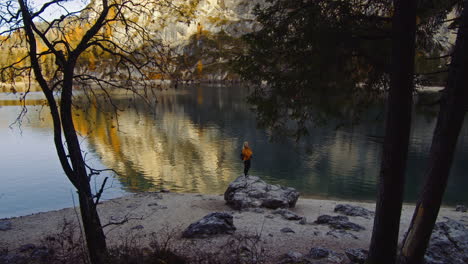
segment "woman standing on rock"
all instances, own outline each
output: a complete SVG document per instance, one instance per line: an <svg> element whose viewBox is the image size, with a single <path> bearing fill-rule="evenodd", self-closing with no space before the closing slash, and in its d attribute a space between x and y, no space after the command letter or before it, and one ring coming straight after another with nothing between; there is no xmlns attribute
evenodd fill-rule
<svg viewBox="0 0 468 264"><path fill-rule="evenodd" d="M241 158L244 162L244 176L247 177L251 164L251 160L253 152L252 151L249 147L247 140L246 142L244 142L242 151L241 156Z"/></svg>

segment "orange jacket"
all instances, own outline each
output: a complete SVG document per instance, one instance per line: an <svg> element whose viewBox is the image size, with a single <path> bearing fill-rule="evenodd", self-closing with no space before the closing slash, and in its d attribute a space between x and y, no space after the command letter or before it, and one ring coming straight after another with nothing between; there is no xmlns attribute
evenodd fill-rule
<svg viewBox="0 0 468 264"><path fill-rule="evenodd" d="M242 151L242 160L245 161L250 159L253 153L251 149L249 148L243 148Z"/></svg>

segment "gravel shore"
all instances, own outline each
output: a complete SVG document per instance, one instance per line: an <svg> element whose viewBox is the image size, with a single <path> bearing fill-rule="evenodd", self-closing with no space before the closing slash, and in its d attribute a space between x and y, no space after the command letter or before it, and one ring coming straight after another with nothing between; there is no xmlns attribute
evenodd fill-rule
<svg viewBox="0 0 468 264"><path fill-rule="evenodd" d="M219 250L235 237L240 238L255 238L257 247L264 249L264 253L268 259L276 260L282 255L291 251L306 254L312 247L320 247L329 249L342 254L345 249L356 248L367 249L370 241L373 222L373 217L349 216L349 221L365 228L361 231L347 231L339 232L327 225L321 225L313 223L321 215L340 215L333 210L337 204L348 204L362 207L374 212L375 204L371 203L311 199L299 198L295 208L289 209L294 213L305 218L301 220L288 220L268 209L261 209L242 211L235 211L226 205L222 195L166 193L143 193L118 198L103 202L98 208L103 225L108 225L104 228L109 245L116 246L129 241L129 237L144 247L153 239L163 240L170 237L175 245L189 245L199 251L215 252ZM1 220L5 227L0 233L0 248L16 249L26 244L33 244L40 245L47 236L55 236L60 233L65 225L74 226L78 233L79 210L72 208L65 209ZM233 215L236 230L234 235L218 235L211 238L199 239L185 239L181 237L182 231L191 224L212 212L227 212ZM456 212L454 208L446 207L440 209L438 221L443 221L446 217L459 221L468 222L468 217L466 213ZM415 205L404 205L402 213L400 235L401 240L409 224Z"/></svg>

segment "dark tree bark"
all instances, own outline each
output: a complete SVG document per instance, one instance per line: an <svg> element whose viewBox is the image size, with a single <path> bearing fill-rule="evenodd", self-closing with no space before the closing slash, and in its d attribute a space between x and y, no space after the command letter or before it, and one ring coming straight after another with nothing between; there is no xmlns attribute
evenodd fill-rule
<svg viewBox="0 0 468 264"><path fill-rule="evenodd" d="M52 91L42 74L40 64L37 58L38 56L36 38L34 34L34 23L31 16L30 11L24 0L19 0L19 3L28 45L31 64L35 77L44 93L49 104L53 121L54 131L54 141L58 156L65 173L77 190L79 198L81 217L86 239L88 251L91 263L96 264L101 264L106 262L107 250L106 242L102 227L96 208L96 204L92 193L86 168L78 138L74 127L72 113L72 92L74 72L77 57L80 53L74 53L66 59L60 52L53 49L57 56L57 58L63 66L63 86L61 95L60 108L58 107ZM64 148L62 140L62 130L67 144L68 156ZM98 26L91 28L90 32L95 34L102 24L98 24ZM101 17L104 19L108 12L104 11ZM104 8L108 1L104 0Z"/></svg>
<svg viewBox="0 0 468 264"><path fill-rule="evenodd" d="M424 255L426 251L439 210L447 183L450 171L459 133L462 127L468 105L468 84L466 80L468 73L468 1L465 0L461 18L461 22L458 32L452 61L449 67L449 73L447 85L442 98L439 115L433 137L425 181L416 206L411 223L402 245L399 263L404 264L408 263L415 264L423 263Z"/></svg>
<svg viewBox="0 0 468 264"><path fill-rule="evenodd" d="M70 13L62 6L63 0L49 0L37 9L32 9L27 0L12 1L0 2L0 26L2 37L1 43L17 45L25 49L25 55L21 59L14 58L4 66L0 66L0 78L7 79L14 83L15 77L34 77L42 90L47 100L52 115L55 147L62 167L66 175L78 192L82 222L91 263L96 264L106 263L108 252L104 233L97 210L97 206L104 189L107 177L98 192L93 193L90 184L91 177L105 170L95 170L86 165L76 130L73 121L72 107L80 107L80 102L73 102L73 86L77 84L89 100L93 97L103 94L111 103L114 108L113 114L117 115L119 109L112 102L111 90L120 89L146 99L154 85L148 73L157 71L166 74L170 72L171 63L160 58L170 58L171 48L154 37L153 32L132 19L143 14L150 15L157 11L158 13L173 12L180 19L189 21L196 10L188 3L174 4L170 1L150 0L131 0L123 1L105 0L93 1L82 10ZM86 60L92 50L98 50L106 58L102 64L103 68L111 68L113 73L118 73L119 78L107 78L86 68ZM65 14L50 21L43 19L44 12L59 10ZM118 37L114 37L108 31L118 28ZM55 61L55 65L43 65L44 60ZM42 71L44 66L51 67L46 71Z"/></svg>
<svg viewBox="0 0 468 264"><path fill-rule="evenodd" d="M90 185L90 180L88 176L80 145L73 122L72 109L72 101L73 73L75 66L74 57L70 57L65 67L64 72L64 82L60 104L62 126L68 149L69 157L75 175L76 181L75 187L78 192L81 216L82 221L86 238L86 242L91 263L96 264L106 263L107 253L108 255L105 236L97 210L97 205L94 201L94 197Z"/></svg>
<svg viewBox="0 0 468 264"><path fill-rule="evenodd" d="M366 263L391 264L395 263L397 248L399 228L403 197L405 173L408 149L411 120L414 65L416 17L416 0L394 0L394 8L392 46L392 64L390 86L387 104L386 126L381 167L380 171L378 195L376 205L376 213L368 258Z"/></svg>

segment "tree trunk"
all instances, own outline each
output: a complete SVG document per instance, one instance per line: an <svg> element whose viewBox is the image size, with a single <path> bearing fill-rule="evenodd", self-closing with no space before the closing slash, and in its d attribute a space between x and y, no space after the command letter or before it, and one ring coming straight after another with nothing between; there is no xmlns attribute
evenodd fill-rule
<svg viewBox="0 0 468 264"><path fill-rule="evenodd" d="M391 264L395 263L397 250L399 227L402 206L405 174L411 122L414 63L416 16L416 0L395 0L394 4L392 56L392 66L389 95L387 103L386 126L381 166L374 224L368 259L365 263Z"/></svg>
<svg viewBox="0 0 468 264"><path fill-rule="evenodd" d="M434 132L429 159L429 165L426 172L425 182L417 203L410 226L402 245L399 263L404 264L409 263L414 264L418 264L423 262L425 252L432 233L442 200L450 171L459 133L462 127L468 105L468 89L466 79L468 75L468 69L467 65L468 61L468 1L464 0L464 7L461 18L461 25L458 32L455 48L449 70L447 86L441 101L441 105L436 127Z"/></svg>
<svg viewBox="0 0 468 264"><path fill-rule="evenodd" d="M69 155L73 170L75 174L76 186L79 197L81 217L84 229L88 251L91 263L96 264L102 264L106 262L107 254L107 247L105 237L95 203L93 197L86 169L85 162L83 158L80 145L73 122L72 107L72 98L73 74L75 63L74 58L69 58L64 70L64 76L60 106L62 126L67 145Z"/></svg>
<svg viewBox="0 0 468 264"><path fill-rule="evenodd" d="M54 126L54 141L56 148L63 170L69 179L78 191L81 215L86 241L91 263L96 264L104 264L108 254L105 237L93 197L85 164L81 151L80 145L73 122L72 107L72 89L73 85L74 69L78 56L86 49L88 41L102 28L103 22L107 15L109 10L107 0L102 1L104 9L98 19L97 23L87 32L75 51L68 55L68 59L61 53L56 50L53 52L57 60L61 62L63 69L63 84L60 105L60 112L53 94L42 74L41 66L38 60L36 39L34 31L34 23L29 10L26 0L19 0L20 9L27 41L29 46L29 53L31 61L31 66L34 72L35 76L49 103ZM68 157L64 148L61 135L62 130L67 144ZM42 36L44 41L45 36Z"/></svg>

